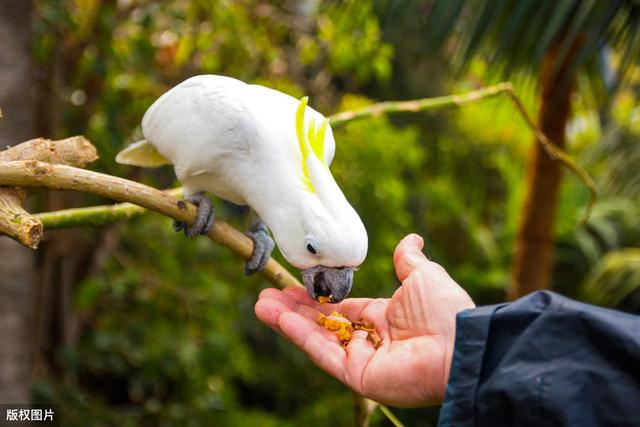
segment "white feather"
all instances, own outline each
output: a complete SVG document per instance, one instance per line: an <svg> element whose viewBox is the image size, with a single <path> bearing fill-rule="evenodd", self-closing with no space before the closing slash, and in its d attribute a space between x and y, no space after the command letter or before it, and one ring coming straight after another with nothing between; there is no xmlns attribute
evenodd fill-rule
<svg viewBox="0 0 640 427"><path fill-rule="evenodd" d="M310 165L310 175L317 193L308 192L302 182L302 157L296 137L295 118L298 100L280 92L258 85L248 85L238 80L223 76L201 75L184 81L160 97L145 113L142 123L144 137L164 157L171 161L178 177L188 193L207 191L237 204L251 206L268 225L280 250L290 263L299 268L307 268L315 265L336 266L357 266L363 261L367 250L367 235L361 220L346 200L328 170L313 155L317 165ZM329 127L325 136L325 160L329 166L335 153L335 141ZM305 113L305 121L319 124L325 117L308 106ZM319 246L317 255L310 254L306 248L309 238Z"/></svg>

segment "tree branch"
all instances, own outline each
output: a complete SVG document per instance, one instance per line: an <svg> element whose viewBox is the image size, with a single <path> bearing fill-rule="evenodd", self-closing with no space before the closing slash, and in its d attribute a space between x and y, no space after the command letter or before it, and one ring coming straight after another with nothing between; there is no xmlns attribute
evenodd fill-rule
<svg viewBox="0 0 640 427"><path fill-rule="evenodd" d="M354 407L354 423L356 427L369 427L370 423L371 417L376 408L379 404L376 402L362 396L355 392L352 392L354 401L353 403Z"/></svg>
<svg viewBox="0 0 640 427"><path fill-rule="evenodd" d="M22 207L25 199L25 192L18 188L0 188L0 232L18 241L24 245L33 249L37 247L43 232L43 226L39 219L34 217Z"/></svg>
<svg viewBox="0 0 640 427"><path fill-rule="evenodd" d="M84 167L98 158L95 147L83 137L77 136L61 140L55 141L39 138L25 142L0 152L0 161L6 161L32 159L52 163L60 163ZM40 241L43 231L43 226L40 220L29 213L22 207L25 197L25 192L19 188L0 188L0 232L13 238L26 246L35 249Z"/></svg>
<svg viewBox="0 0 640 427"><path fill-rule="evenodd" d="M457 94L419 99L407 101L389 101L377 103L355 110L342 112L334 114L328 117L332 127L339 126L347 122L362 118L375 117L388 113L409 112L413 113L455 106L460 106L482 100L499 95L512 89L511 83L506 82L461 94Z"/></svg>
<svg viewBox="0 0 640 427"><path fill-rule="evenodd" d="M177 220L192 223L196 215L196 207L170 194L136 182L104 174L62 165L55 165L30 160L26 161L0 161L0 186L43 187L51 189L87 192L117 201L132 203L165 215ZM251 256L254 244L247 236L221 220L217 220L208 235L210 239L227 247L245 259ZM263 273L268 280L280 287L301 286L300 282L274 259L269 259Z"/></svg>
<svg viewBox="0 0 640 427"><path fill-rule="evenodd" d="M581 222L586 222L598 198L596 187L594 181L586 171L574 161L570 155L550 140L537 126L526 110L523 104L516 94L510 82L503 82L498 84L466 93L406 101L390 101L378 103L357 110L342 112L328 117L332 126L339 126L349 121L369 117L374 117L389 113L406 112L418 112L454 106L461 106L499 95L506 94L535 136L537 141L541 144L549 157L559 161L577 175L590 192L590 201Z"/></svg>
<svg viewBox="0 0 640 427"><path fill-rule="evenodd" d="M119 203L107 205L79 208L74 208L35 214L32 215L41 221L43 225L47 230L54 229L61 229L82 226L99 226L122 220L126 220L143 215L150 211L143 207L130 203ZM176 197L181 197L183 193L183 187L165 190L164 192Z"/></svg>
<svg viewBox="0 0 640 427"><path fill-rule="evenodd" d="M33 214L34 218L38 219L47 230L69 228L85 226L100 226L121 220L125 220L140 216L149 212L148 210L140 206L130 203L120 203L116 204L79 208L73 208L41 213Z"/></svg>

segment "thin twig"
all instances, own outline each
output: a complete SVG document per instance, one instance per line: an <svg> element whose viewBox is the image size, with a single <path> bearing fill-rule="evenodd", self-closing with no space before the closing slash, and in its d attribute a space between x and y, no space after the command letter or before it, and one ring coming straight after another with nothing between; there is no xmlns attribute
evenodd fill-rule
<svg viewBox="0 0 640 427"><path fill-rule="evenodd" d="M460 106L489 98L511 90L511 83L505 82L477 90L461 94L457 94L406 101L389 101L377 103L355 110L342 112L329 116L330 123L332 127L339 126L347 122L362 118L379 116L387 113L410 112L419 112L448 107L455 106Z"/></svg>
<svg viewBox="0 0 640 427"><path fill-rule="evenodd" d="M404 427L403 423L388 409L388 407L382 404L378 404L378 406L383 413L395 427Z"/></svg>
<svg viewBox="0 0 640 427"><path fill-rule="evenodd" d="M177 220L192 223L196 216L196 207L170 194L136 182L104 174L72 167L33 161L8 161L0 163L0 185L26 187L42 187L61 190L71 190L91 193L114 200L136 204L165 215ZM216 242L226 246L245 259L251 256L253 249L253 243L248 237L223 221L217 220L208 237ZM263 271L264 276L275 285L280 287L301 286L300 282L274 259L269 259Z"/></svg>
<svg viewBox="0 0 640 427"><path fill-rule="evenodd" d="M580 221L581 225L585 223L589 217L598 198L598 195L595 183L587 171L577 164L569 154L552 141L538 128L533 120L527 112L523 104L514 92L510 83L506 92L527 124L534 133L536 140L540 143L547 154L551 159L558 160L576 174L589 190L591 198L583 216Z"/></svg>
<svg viewBox="0 0 640 427"><path fill-rule="evenodd" d="M140 216L149 212L147 209L130 203L120 203L116 204L79 208L73 208L35 214L31 215L38 219L47 230L69 228L87 226L99 226L122 220L125 220Z"/></svg>
<svg viewBox="0 0 640 427"><path fill-rule="evenodd" d="M576 174L588 189L590 193L590 201L580 223L584 223L589 217L598 197L596 186L590 175L580 166L576 163L570 155L547 137L537 126L516 94L510 82L503 82L495 85L462 94L458 94L407 101L390 101L378 103L356 110L338 113L329 117L331 125L335 127L356 119L379 116L383 114L402 112L417 112L455 106L462 106L502 94L506 94L534 134L536 139L542 146L549 157L560 162Z"/></svg>
<svg viewBox="0 0 640 427"><path fill-rule="evenodd" d="M144 215L150 211L140 206L130 203L121 203L81 208L73 208L35 214L33 216L41 221L44 227L48 230L69 228L83 226L99 226L122 220L125 220ZM183 187L165 190L164 192L176 197L181 197L183 193Z"/></svg>
<svg viewBox="0 0 640 427"><path fill-rule="evenodd" d="M356 427L369 427L371 418L372 415L378 405L378 403L367 398L355 392L352 392L354 400L353 402L354 408L354 421Z"/></svg>

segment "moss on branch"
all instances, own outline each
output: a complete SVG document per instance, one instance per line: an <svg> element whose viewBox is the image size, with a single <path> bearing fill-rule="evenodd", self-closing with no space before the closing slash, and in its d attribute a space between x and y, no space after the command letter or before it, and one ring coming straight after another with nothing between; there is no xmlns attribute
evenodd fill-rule
<svg viewBox="0 0 640 427"><path fill-rule="evenodd" d="M146 214L150 211L136 204L126 203L121 203L106 205L81 208L74 208L35 214L33 216L41 221L44 227L49 230L54 229L60 229L84 226L99 226L122 220L126 220ZM183 192L183 188L177 188L163 191L178 198L182 196Z"/></svg>

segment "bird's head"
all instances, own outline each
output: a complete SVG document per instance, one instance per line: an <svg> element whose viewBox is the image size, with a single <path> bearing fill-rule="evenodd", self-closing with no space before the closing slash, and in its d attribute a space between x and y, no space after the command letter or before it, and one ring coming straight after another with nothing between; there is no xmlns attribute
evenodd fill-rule
<svg viewBox="0 0 640 427"><path fill-rule="evenodd" d="M364 261L367 253L368 237L363 224L356 212L341 194L341 199L336 198L334 204L323 204L320 197L308 199L302 215L303 219L303 226L298 238L302 246L296 251L298 254L292 263L301 269L303 282L307 291L312 298L328 297L333 304L341 301L348 296L352 286L354 270Z"/></svg>
<svg viewBox="0 0 640 427"><path fill-rule="evenodd" d="M328 166L333 153L327 154L324 150L326 141L333 138L327 120L323 121L316 130L314 119L305 120L306 98L302 98L296 116L296 136L300 147L302 163L299 176L300 191L296 195L295 214L289 214L284 217L279 231L272 227L277 244L287 261L301 270L303 280L306 290L312 298L329 297L332 303L341 302L349 293L352 286L354 270L363 262L367 254L368 238L365 228L359 216L346 199L330 172ZM320 115L312 110L315 115Z"/></svg>

